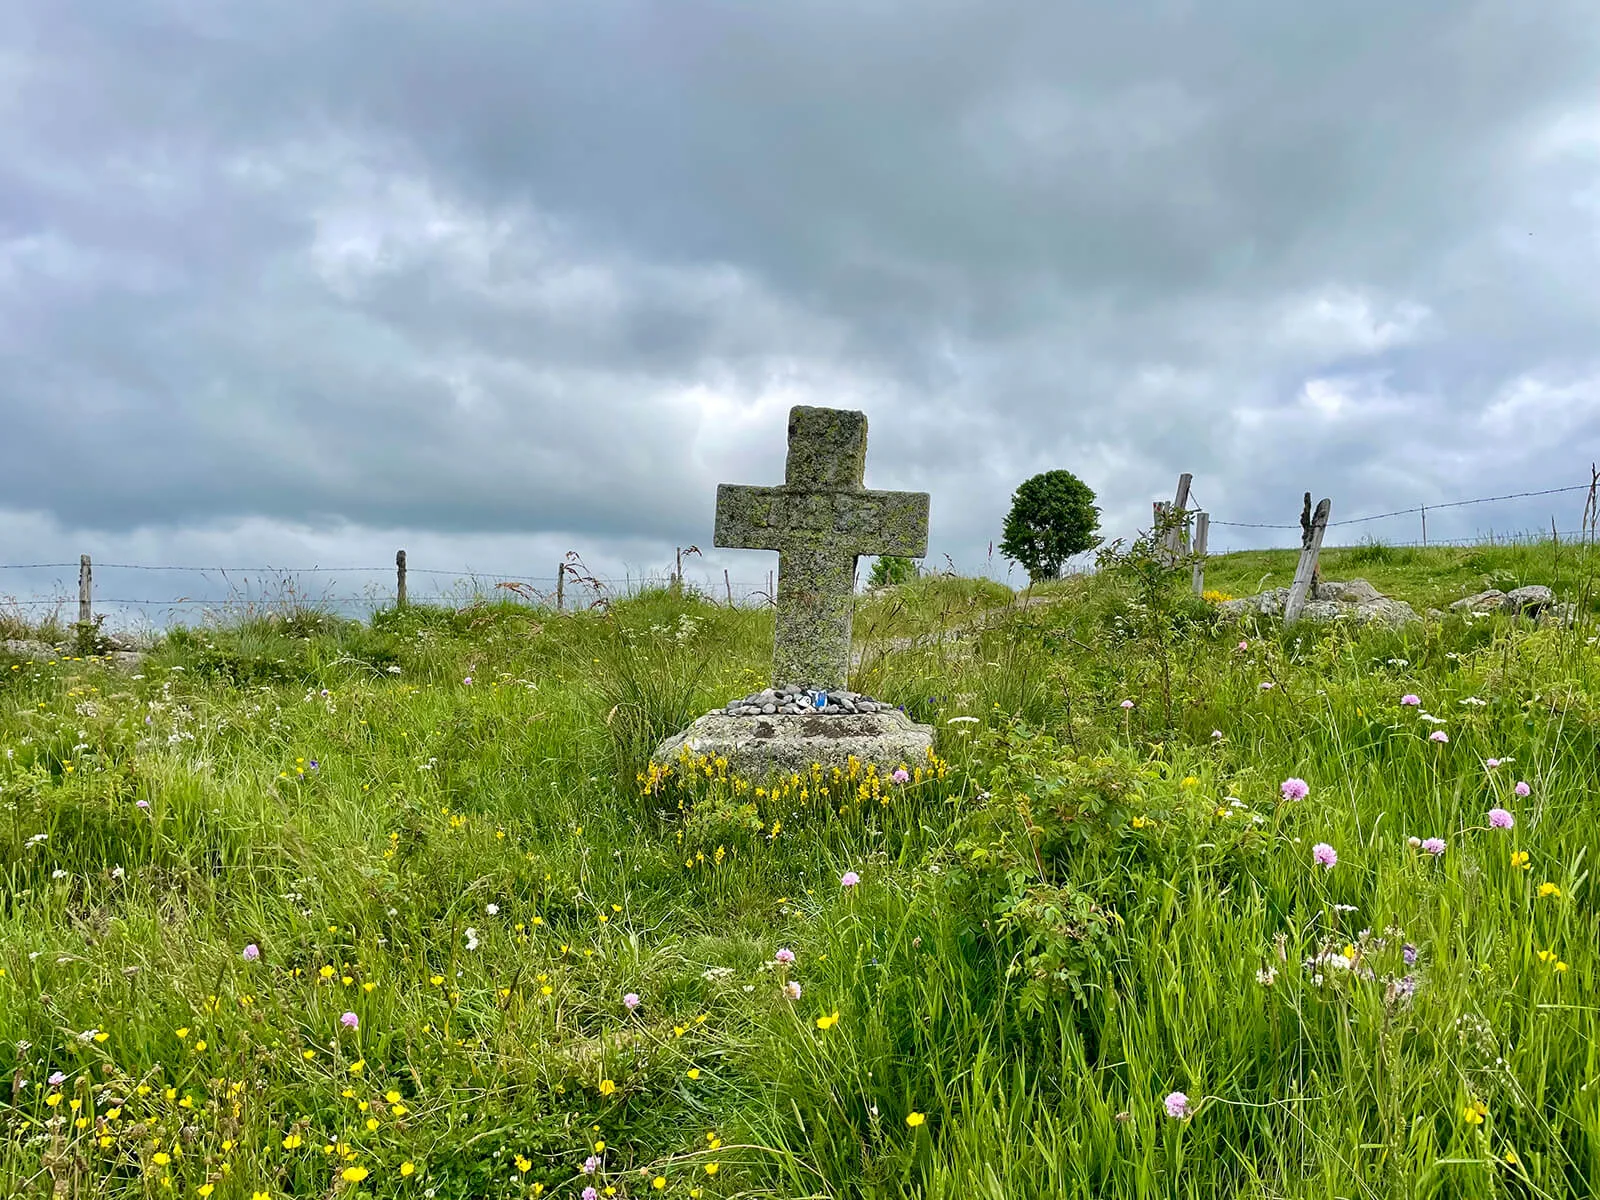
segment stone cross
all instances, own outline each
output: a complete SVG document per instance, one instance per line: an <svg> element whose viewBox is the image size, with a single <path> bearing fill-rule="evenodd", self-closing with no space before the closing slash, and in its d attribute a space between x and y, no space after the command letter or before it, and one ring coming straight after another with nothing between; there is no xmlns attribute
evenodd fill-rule
<svg viewBox="0 0 1600 1200"><path fill-rule="evenodd" d="M845 688L849 668L856 561L861 555L925 556L929 509L929 494L866 490L863 485L867 438L867 416L855 411L796 406L790 410L785 484L774 487L723 484L718 487L714 543L717 547L774 550L779 553L773 684L829 689Z"/></svg>

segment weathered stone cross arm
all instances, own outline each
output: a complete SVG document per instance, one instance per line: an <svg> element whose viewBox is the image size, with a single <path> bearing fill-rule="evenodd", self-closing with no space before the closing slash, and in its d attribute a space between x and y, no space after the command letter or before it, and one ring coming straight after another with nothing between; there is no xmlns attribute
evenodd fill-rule
<svg viewBox="0 0 1600 1200"><path fill-rule="evenodd" d="M918 558L926 555L930 499L927 493L864 490L827 492L780 486L722 484L718 486L714 543L717 547L786 551L805 548L827 549L848 556L887 555Z"/></svg>

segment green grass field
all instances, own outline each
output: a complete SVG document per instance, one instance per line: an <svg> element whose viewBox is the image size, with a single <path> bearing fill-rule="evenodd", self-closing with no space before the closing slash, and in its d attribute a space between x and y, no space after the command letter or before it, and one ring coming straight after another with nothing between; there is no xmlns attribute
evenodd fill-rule
<svg viewBox="0 0 1600 1200"><path fill-rule="evenodd" d="M1045 588L1055 602L1022 607L995 584L928 579L863 603L860 686L937 725L940 755L900 784L868 772L823 770L777 783L732 779L715 762L644 771L653 740L765 679L771 616L657 591L589 614L558 616L508 604L382 612L359 624L302 611L167 635L132 676L81 658L0 662L0 1069L0 1185L6 1195L188 1197L866 1196L986 1197L1587 1197L1600 1177L1600 934L1589 870L1600 844L1600 686L1591 553L1545 545L1430 551L1330 551L1325 576L1361 576L1424 609L1489 584L1548 583L1585 610L1572 629L1457 618L1404 632L1219 627L1198 602L1110 574ZM1286 582L1294 559L1283 553L1213 559L1207 583L1235 595Z"/></svg>

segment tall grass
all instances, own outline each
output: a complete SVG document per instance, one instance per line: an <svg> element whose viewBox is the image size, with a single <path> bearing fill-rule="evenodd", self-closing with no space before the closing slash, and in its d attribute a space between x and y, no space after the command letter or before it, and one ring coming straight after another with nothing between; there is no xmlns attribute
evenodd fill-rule
<svg viewBox="0 0 1600 1200"><path fill-rule="evenodd" d="M170 634L132 674L73 658L0 660L0 1072L0 1180L7 1195L254 1196L617 1196L1582 1197L1600 1176L1600 1098L1595 1079L1600 932L1588 873L1600 846L1600 683L1591 624L1572 631L1457 618L1401 632L1229 630L1176 603L1158 630L1109 574L1025 606L981 583L930 579L870 602L856 683L936 724L945 768L905 783L827 771L773 788L708 764L643 788L635 776L654 738L765 679L771 616L664 591L565 617L508 603L382 611L365 624L308 614ZM1362 563L1374 583L1420 605L1540 560L1497 548L1473 566L1451 551ZM1582 578L1562 561L1560 590L1576 599ZM1315 843L1337 850L1331 870L1313 863ZM1167 1115L1172 1092L1188 1096L1189 1117ZM1444 840L1438 857L1407 839Z"/></svg>

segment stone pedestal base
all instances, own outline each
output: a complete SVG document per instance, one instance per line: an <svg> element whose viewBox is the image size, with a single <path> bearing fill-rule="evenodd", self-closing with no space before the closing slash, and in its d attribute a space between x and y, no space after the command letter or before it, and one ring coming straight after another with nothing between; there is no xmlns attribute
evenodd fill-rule
<svg viewBox="0 0 1600 1200"><path fill-rule="evenodd" d="M718 709L701 717L680 733L662 742L652 755L656 762L671 763L687 748L691 754L727 757L732 773L755 781L773 774L804 773L816 762L824 767L843 766L852 755L864 764L875 764L884 775L903 764L911 769L927 764L934 733L931 727L914 723L900 711L831 716L802 715L732 716Z"/></svg>

